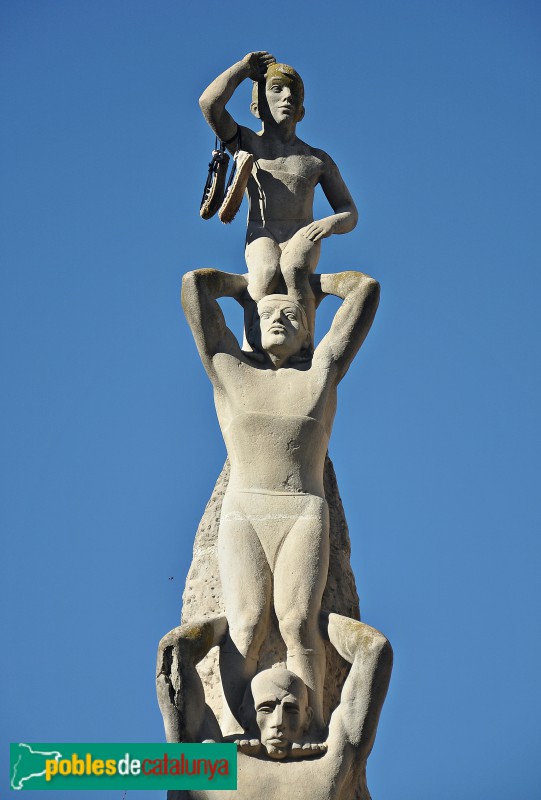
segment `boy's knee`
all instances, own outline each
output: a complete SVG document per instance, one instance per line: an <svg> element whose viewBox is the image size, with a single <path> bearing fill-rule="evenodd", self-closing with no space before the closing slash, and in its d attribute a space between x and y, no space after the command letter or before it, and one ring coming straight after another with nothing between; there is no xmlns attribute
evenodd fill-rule
<svg viewBox="0 0 541 800"><path fill-rule="evenodd" d="M294 253L288 255L288 257L284 258L281 264L281 272L286 284L294 283L296 279L306 271L303 263L301 259L295 259Z"/></svg>
<svg viewBox="0 0 541 800"><path fill-rule="evenodd" d="M248 293L256 303L268 294L271 294L277 280L279 268L278 264L269 264L265 264L249 265Z"/></svg>
<svg viewBox="0 0 541 800"><path fill-rule="evenodd" d="M291 286L302 287L306 291L309 287L309 277L315 270L318 260L317 258L309 258L306 253L291 251L281 263L281 271L286 285Z"/></svg>

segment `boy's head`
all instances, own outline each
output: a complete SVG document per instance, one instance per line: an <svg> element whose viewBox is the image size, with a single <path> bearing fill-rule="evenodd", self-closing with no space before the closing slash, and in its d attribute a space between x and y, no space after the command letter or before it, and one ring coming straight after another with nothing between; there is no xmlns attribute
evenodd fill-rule
<svg viewBox="0 0 541 800"><path fill-rule="evenodd" d="M293 119L296 124L304 117L304 84L299 74L290 65L275 63L269 66L264 81L254 82L252 92L252 100L250 108L253 115L265 121L268 113L278 123L289 117Z"/></svg>

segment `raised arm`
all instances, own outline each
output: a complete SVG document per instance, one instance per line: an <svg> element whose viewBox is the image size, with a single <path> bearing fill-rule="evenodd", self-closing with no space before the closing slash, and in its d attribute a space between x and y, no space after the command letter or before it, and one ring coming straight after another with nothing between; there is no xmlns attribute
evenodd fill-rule
<svg viewBox="0 0 541 800"><path fill-rule="evenodd" d="M221 735L216 720L207 719L204 690L195 666L209 651L212 647L221 644L227 631L227 622L225 617L216 617L197 623L179 626L168 633L159 643L157 660L156 681L158 700L164 723L167 742L193 742L208 738L219 740Z"/></svg>
<svg viewBox="0 0 541 800"><path fill-rule="evenodd" d="M193 335L201 358L207 372L212 373L212 359L217 352L227 352L236 355L240 350L236 337L227 327L222 311L217 301L219 297L232 297L242 304L242 300L247 288L247 279L242 275L226 273L213 269L200 269L185 274L183 278L181 299L184 312Z"/></svg>
<svg viewBox="0 0 541 800"><path fill-rule="evenodd" d="M379 302L379 285L377 281L361 272L349 271L343 273L315 275L311 276L311 284L317 301L324 295L334 295L344 300L337 312L330 329L317 348L313 360L321 360L336 369L336 382L342 379L370 330Z"/></svg>
<svg viewBox="0 0 541 800"><path fill-rule="evenodd" d="M389 684L393 660L392 648L387 639L377 630L363 623L332 613L324 616L324 626L329 639L340 655L352 665L343 687L339 705L331 717L328 740L329 750L340 749L346 744L351 745L360 759L366 759L371 751L375 737L380 714Z"/></svg>
<svg viewBox="0 0 541 800"><path fill-rule="evenodd" d="M334 234L341 234L349 232L356 226L358 219L358 212L350 193L334 161L323 151L317 151L325 165L320 181L321 186L335 214L315 221L306 226L303 232L305 236L314 242Z"/></svg>
<svg viewBox="0 0 541 800"><path fill-rule="evenodd" d="M255 82L263 79L270 64L275 62L275 57L264 51L257 51L246 55L242 60L236 63L216 78L205 90L199 100L200 107L207 122L219 139L227 143L235 139L238 126L225 107L240 83L248 77Z"/></svg>

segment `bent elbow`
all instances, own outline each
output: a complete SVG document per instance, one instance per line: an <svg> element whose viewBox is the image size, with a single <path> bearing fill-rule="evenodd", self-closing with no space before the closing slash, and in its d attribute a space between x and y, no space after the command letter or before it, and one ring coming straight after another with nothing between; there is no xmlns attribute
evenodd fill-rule
<svg viewBox="0 0 541 800"><path fill-rule="evenodd" d="M380 285L377 280L367 275L363 275L363 277L360 290L365 302L368 302L375 307L379 306L380 292Z"/></svg>
<svg viewBox="0 0 541 800"><path fill-rule="evenodd" d="M393 651L390 643L386 636L377 629L363 623L362 629L359 629L359 641L362 645L362 648L371 653L377 659L380 664L385 664L392 665L393 657Z"/></svg>
<svg viewBox="0 0 541 800"><path fill-rule="evenodd" d="M381 290L380 284L377 280L373 278L368 278L368 289L370 293L374 298L375 300L379 302L380 294L380 288Z"/></svg>
<svg viewBox="0 0 541 800"><path fill-rule="evenodd" d="M199 104L201 111L202 111L204 115L208 110L210 106L210 102L206 92L206 89L201 95L199 98Z"/></svg>
<svg viewBox="0 0 541 800"><path fill-rule="evenodd" d="M185 273L182 279L181 292L181 305L186 312L197 292L197 280L196 271L190 271Z"/></svg>
<svg viewBox="0 0 541 800"><path fill-rule="evenodd" d="M211 287L216 287L220 274L217 270L210 268L201 268L185 273L182 279L181 298L182 305L186 313L192 303L198 303L198 298L203 294L208 294Z"/></svg>
<svg viewBox="0 0 541 800"><path fill-rule="evenodd" d="M356 292L365 299L369 298L375 302L379 302L380 292L380 285L378 281L365 273L359 272L352 272L356 280Z"/></svg>
<svg viewBox="0 0 541 800"><path fill-rule="evenodd" d="M182 294L193 289L195 286L196 279L195 276L195 271L189 271L183 275L182 280Z"/></svg>
<svg viewBox="0 0 541 800"><path fill-rule="evenodd" d="M213 109L213 100L208 95L206 90L199 98L199 106L204 117L208 123L212 117Z"/></svg>
<svg viewBox="0 0 541 800"><path fill-rule="evenodd" d="M196 270L192 270L185 273L182 278L182 288L188 288L195 284L196 274Z"/></svg>
<svg viewBox="0 0 541 800"><path fill-rule="evenodd" d="M392 668L394 655L393 654L393 650L389 640L382 636L382 641L380 645L379 654L379 662L382 667L387 668L390 672Z"/></svg>

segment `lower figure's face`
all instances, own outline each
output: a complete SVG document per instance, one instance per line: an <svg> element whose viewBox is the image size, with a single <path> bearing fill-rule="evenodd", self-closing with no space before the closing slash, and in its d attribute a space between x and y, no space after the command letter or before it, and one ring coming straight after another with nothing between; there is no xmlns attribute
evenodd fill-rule
<svg viewBox="0 0 541 800"><path fill-rule="evenodd" d="M306 703L295 694L284 690L271 689L266 692L262 692L256 701L256 718L260 733L260 741L271 759L283 759L289 755L292 744L300 742L307 726L307 710Z"/></svg>
<svg viewBox="0 0 541 800"><path fill-rule="evenodd" d="M300 311L295 305L283 300L262 300L258 306L262 350L270 352L275 352L281 356L297 354L305 345L307 335Z"/></svg>

